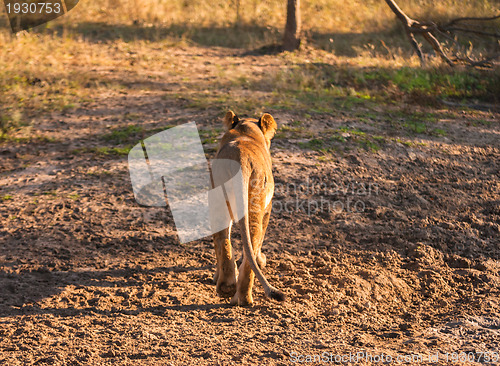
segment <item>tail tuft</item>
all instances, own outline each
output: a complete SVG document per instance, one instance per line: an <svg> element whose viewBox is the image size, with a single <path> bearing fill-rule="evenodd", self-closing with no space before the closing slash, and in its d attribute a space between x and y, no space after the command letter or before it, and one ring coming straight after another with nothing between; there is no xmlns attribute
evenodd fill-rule
<svg viewBox="0 0 500 366"><path fill-rule="evenodd" d="M285 301L286 297L286 295L282 292L276 289L272 289L269 294L268 297L274 300L281 302Z"/></svg>

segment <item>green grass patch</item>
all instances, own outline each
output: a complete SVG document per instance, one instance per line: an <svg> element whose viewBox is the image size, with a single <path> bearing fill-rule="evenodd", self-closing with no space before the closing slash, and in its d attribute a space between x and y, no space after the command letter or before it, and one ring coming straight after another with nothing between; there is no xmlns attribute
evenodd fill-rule
<svg viewBox="0 0 500 366"><path fill-rule="evenodd" d="M300 126L301 125L291 125L293 126L287 125L281 125L283 126L279 127L279 131L284 132L299 133L299 134L305 131L305 128Z"/></svg>
<svg viewBox="0 0 500 366"><path fill-rule="evenodd" d="M58 143L61 141L55 137L49 136L32 135L28 136L14 136L8 133L1 136L0 137L0 142L2 141L6 141L14 143L24 144L33 143Z"/></svg>
<svg viewBox="0 0 500 366"><path fill-rule="evenodd" d="M421 142L416 142L409 140L404 140L400 138L392 138L391 140L397 143L403 144L404 145L408 147L416 147L421 146L421 147L429 145L427 143Z"/></svg>
<svg viewBox="0 0 500 366"><path fill-rule="evenodd" d="M123 156L128 155L132 147L133 146L128 146L124 147L100 147L92 149L92 153L93 152L101 156L115 155L119 156Z"/></svg>
<svg viewBox="0 0 500 366"><path fill-rule="evenodd" d="M426 123L414 120L404 123L403 126L407 128L410 131L415 134L423 134L427 132L428 130Z"/></svg>
<svg viewBox="0 0 500 366"><path fill-rule="evenodd" d="M6 139L8 136L8 132L13 129L18 127L21 125L22 117L22 113L18 110L11 108L7 108L11 110L6 110L2 113L0 109L0 141Z"/></svg>
<svg viewBox="0 0 500 366"><path fill-rule="evenodd" d="M360 141L361 146L367 150L371 150L369 151L375 152L381 149L381 146L377 141L368 139L364 139Z"/></svg>
<svg viewBox="0 0 500 366"><path fill-rule="evenodd" d="M280 125L274 137L276 139L283 139L292 138L305 137L312 138L314 134L305 128L301 126L285 125Z"/></svg>
<svg viewBox="0 0 500 366"><path fill-rule="evenodd" d="M76 193L72 194L71 194L67 197L70 198L72 200L76 201L80 199L80 195Z"/></svg>
<svg viewBox="0 0 500 366"><path fill-rule="evenodd" d="M321 137L316 137L304 142L299 142L297 145L303 149L321 152L326 154L334 152L340 149L344 150L348 150L355 146L370 151L375 152L381 149L385 145L387 141L385 137L377 135L370 135L360 130L347 127L340 127L339 129L322 131Z"/></svg>
<svg viewBox="0 0 500 366"><path fill-rule="evenodd" d="M366 133L358 129L353 129L348 127L342 126L335 132L340 133L350 134L356 136L366 136Z"/></svg>
<svg viewBox="0 0 500 366"><path fill-rule="evenodd" d="M473 120L472 125L476 127L481 125L483 126L490 127L492 125L493 121L484 119L478 119L474 121Z"/></svg>
<svg viewBox="0 0 500 366"><path fill-rule="evenodd" d="M332 161L332 158L330 156L324 155L320 155L322 156L318 156L317 159L320 162L325 162Z"/></svg>
<svg viewBox="0 0 500 366"><path fill-rule="evenodd" d="M202 141L202 144L213 144L218 142L218 138L221 133L223 132L223 128L215 128L211 129L203 129L199 130L200 137Z"/></svg>
<svg viewBox="0 0 500 366"><path fill-rule="evenodd" d="M439 128L434 128L430 133L435 136L445 136L447 135L447 131L443 129Z"/></svg>
<svg viewBox="0 0 500 366"><path fill-rule="evenodd" d="M306 142L299 142L298 144L301 148L306 149L308 149L318 151L325 151L325 142L324 140L315 138L310 140Z"/></svg>
<svg viewBox="0 0 500 366"><path fill-rule="evenodd" d="M439 67L420 68L404 67L397 68L379 67L357 67L345 64L335 65L321 62L313 63L304 63L299 54L291 65L286 59L285 66L278 70L270 70L258 77L245 76L244 81L238 73L225 75L217 82L217 86L208 87L197 92L190 91L191 96L181 96L190 101L188 106L199 109L219 108L225 110L229 106L237 106L249 114L255 113L256 106L262 106L263 92L265 96L264 109L281 110L291 110L299 114L331 114L336 115L341 111L348 111L357 115L363 122L370 123L380 119L374 111L380 104L396 104L403 101L415 104L432 105L440 103L441 98L494 100L495 95L500 95L500 72L496 70L472 70L457 68L452 69ZM425 128L414 121L409 121L407 128L414 133L423 133ZM428 120L428 116L422 115L418 117ZM222 92L220 88L231 90ZM300 126L301 121L297 121L296 126ZM247 93L248 89L255 93ZM238 93L244 93L244 98ZM359 112L360 107L364 112Z"/></svg>
<svg viewBox="0 0 500 366"><path fill-rule="evenodd" d="M390 123L393 128L397 130L406 130L408 135L415 135L422 134L432 136L446 136L447 132L445 128L443 128L432 126L439 121L440 117L450 117L445 114L439 113L417 112L397 111L390 113L385 117Z"/></svg>
<svg viewBox="0 0 500 366"><path fill-rule="evenodd" d="M136 125L127 125L129 126L117 128L113 130L109 133L102 136L105 141L111 142L115 144L122 144L127 142L131 140L132 138L136 140L140 138L140 135L143 131L143 127Z"/></svg>
<svg viewBox="0 0 500 366"><path fill-rule="evenodd" d="M55 199L57 196L57 191L55 190L48 190L50 191L46 191L39 193L40 192L36 192L32 195L37 196L38 196L42 195L47 197L47 199Z"/></svg>
<svg viewBox="0 0 500 366"><path fill-rule="evenodd" d="M13 198L13 196L9 194L7 194L1 197L2 201L6 201L14 199Z"/></svg>
<svg viewBox="0 0 500 366"><path fill-rule="evenodd" d="M104 135L102 137L103 140L113 143L115 145L119 145L123 144L128 145L135 143L139 143L139 140L145 139L156 133L160 132L176 126L170 125L147 129L142 126L138 125L129 125L124 127L120 127L112 130L111 132Z"/></svg>
<svg viewBox="0 0 500 366"><path fill-rule="evenodd" d="M370 101L377 102L387 102L400 100L403 96L410 96L409 101L426 104L432 100L436 101L445 98L465 99L472 98L493 101L496 95L500 95L500 73L499 69L491 70L483 70L437 67L422 68L402 67L398 68L376 67L353 67L345 65L331 65L324 63L300 64L283 69L275 75L271 86L273 90L289 97L294 96L301 102L309 105L310 109L320 111L337 106L348 109L363 105L370 106ZM260 87L260 81L256 84Z"/></svg>
<svg viewBox="0 0 500 366"><path fill-rule="evenodd" d="M34 116L44 112L55 111L67 111L76 107L81 103L90 100L90 89L85 86L88 79L81 75L70 72L66 72L60 75L56 75L47 70L39 73L37 77L33 77L29 66L11 63L5 65L5 69L0 71L0 138L4 138L10 131L22 126L29 125Z"/></svg>
<svg viewBox="0 0 500 366"><path fill-rule="evenodd" d="M133 146L134 145L127 145L123 147L100 147L82 148L76 149L72 151L72 154L77 155L81 154L90 153L95 154L102 157L113 156L125 156L129 153Z"/></svg>
<svg viewBox="0 0 500 366"><path fill-rule="evenodd" d="M486 100L491 100L500 93L500 70L482 70L455 68L451 69L443 67L421 68L402 67L395 69L381 68L369 70L361 69L350 71L345 71L338 78L352 84L355 89L370 88L373 94L385 94L393 98L402 93L409 95L414 99L420 97L432 97L437 99L448 97L459 99L468 98L474 98Z"/></svg>

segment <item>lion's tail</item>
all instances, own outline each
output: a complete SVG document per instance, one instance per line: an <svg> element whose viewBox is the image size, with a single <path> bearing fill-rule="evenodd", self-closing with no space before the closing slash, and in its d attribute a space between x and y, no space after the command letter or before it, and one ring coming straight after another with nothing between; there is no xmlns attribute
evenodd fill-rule
<svg viewBox="0 0 500 366"><path fill-rule="evenodd" d="M251 247L251 242L249 222L249 216L246 211L244 218L241 222L242 238L243 250L252 270L263 287L266 297L282 302L286 298L285 294L271 285L269 283L262 272L258 265L256 261L255 255ZM248 186L245 181L244 186L244 197L248 197L247 188Z"/></svg>

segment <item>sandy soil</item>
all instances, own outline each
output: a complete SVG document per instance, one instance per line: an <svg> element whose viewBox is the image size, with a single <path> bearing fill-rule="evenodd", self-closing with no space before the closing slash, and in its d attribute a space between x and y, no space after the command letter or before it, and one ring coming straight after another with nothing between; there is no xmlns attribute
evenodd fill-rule
<svg viewBox="0 0 500 366"><path fill-rule="evenodd" d="M304 148L307 137L290 135L273 140L272 152L277 186L274 209L263 249L269 260L265 272L270 282L289 296L282 305L265 299L259 284L254 291L255 306L248 308L231 307L216 295L212 281L215 259L210 238L180 246L171 215L166 209L141 207L135 203L129 179L126 156L100 153L95 148L111 145L103 137L114 128L140 123L152 129L194 120L202 130L220 127L219 111L198 111L163 97L163 90L142 91L139 83L136 89L96 96L96 100L72 111L42 116L33 128L54 141L36 140L29 143L1 143L0 148L0 329L0 365L94 365L115 364L154 365L286 365L308 361L307 355L326 357L333 362L342 357L351 364L375 364L378 357L392 357L394 363L446 365L456 360L454 353L466 352L470 361L459 360L455 364L487 363L500 365L500 127L497 113L490 125L471 123L475 117L466 113L437 123L447 127L447 136L416 136L421 144L409 146L392 140L376 152L362 150L347 131L336 153L330 155ZM391 136L389 121L375 124L348 117L317 115L305 121L304 129L318 137L342 125ZM204 68L203 57L222 64L225 55L197 49L197 66ZM291 125L295 117L289 112L273 112L279 125ZM238 60L252 68L258 57ZM132 114L140 116L140 122L125 118ZM206 145L208 155L213 154L213 146ZM234 246L240 249L237 232Z"/></svg>

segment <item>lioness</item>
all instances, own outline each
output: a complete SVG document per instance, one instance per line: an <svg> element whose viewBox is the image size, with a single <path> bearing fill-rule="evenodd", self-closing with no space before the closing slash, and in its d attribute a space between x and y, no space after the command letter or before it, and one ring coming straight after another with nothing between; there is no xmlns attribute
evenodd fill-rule
<svg viewBox="0 0 500 366"><path fill-rule="evenodd" d="M237 162L241 168L242 180L239 192L248 199L243 219L239 220L243 247L243 260L237 272L230 239L231 226L234 219L234 212L228 220L228 228L213 235L217 261L217 267L214 280L218 294L222 297L232 297L231 305L249 306L253 304L252 291L255 274L263 287L267 297L283 302L286 296L268 283L261 270L266 264L265 254L260 253L264 237L269 221L272 206L271 202L274 191L274 183L272 172L270 150L270 144L277 128L277 124L271 115L266 113L258 120L250 118L241 120L230 110L225 116L223 123L226 131L222 139L215 159L228 159ZM212 186L215 178L225 177L227 171L214 165L212 169ZM226 204L230 210L230 201L235 198L227 196L231 194L226 191Z"/></svg>

